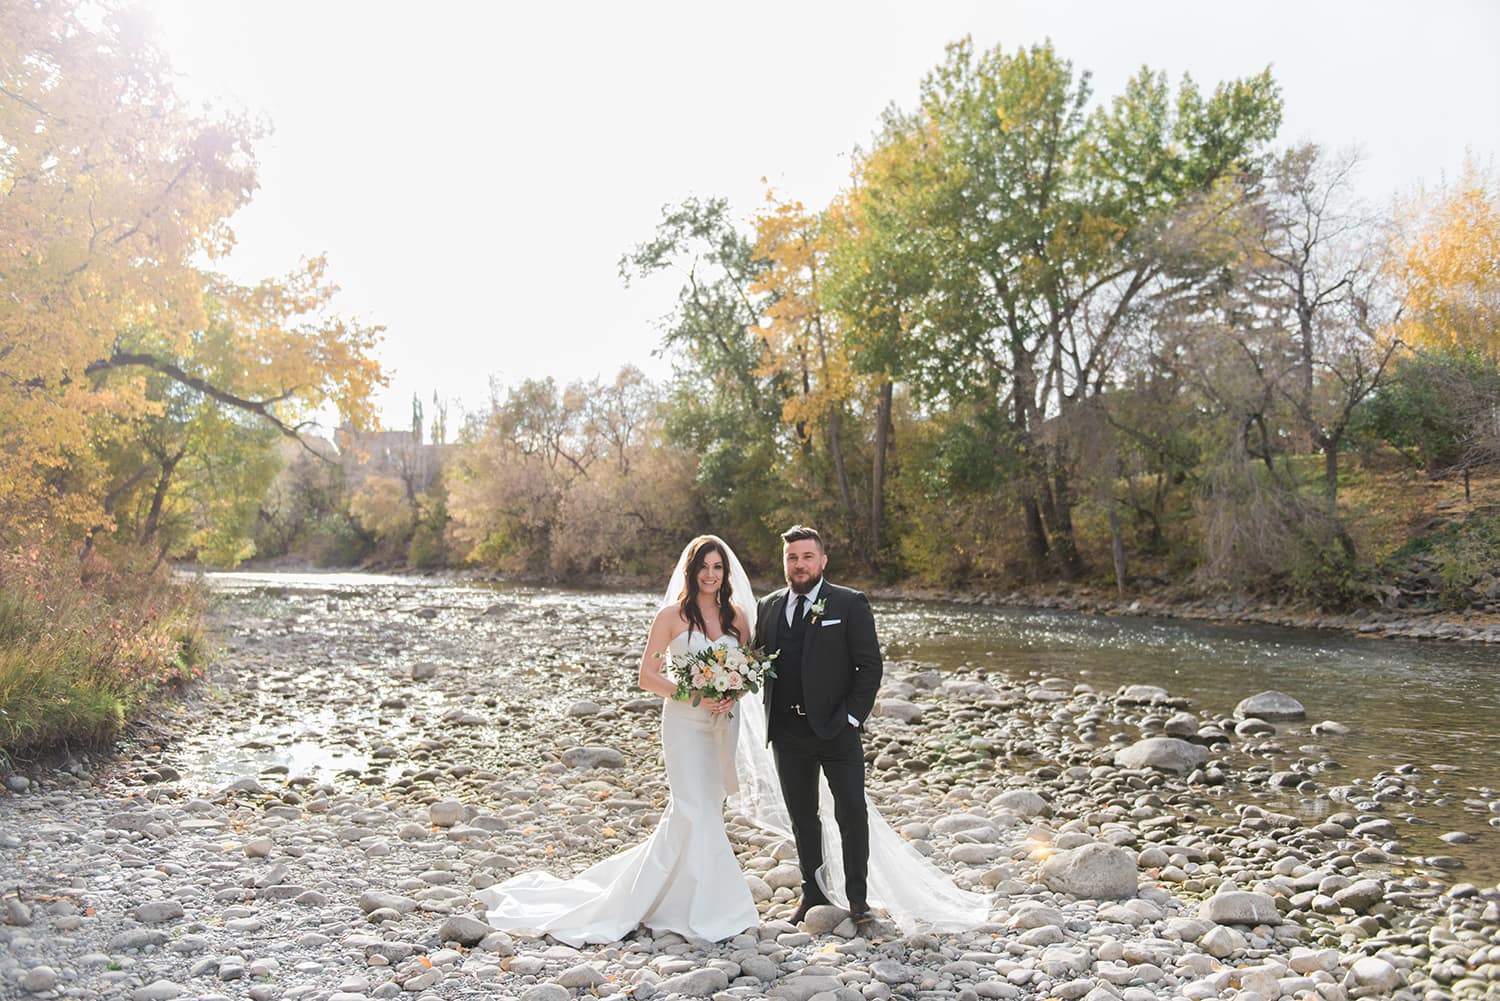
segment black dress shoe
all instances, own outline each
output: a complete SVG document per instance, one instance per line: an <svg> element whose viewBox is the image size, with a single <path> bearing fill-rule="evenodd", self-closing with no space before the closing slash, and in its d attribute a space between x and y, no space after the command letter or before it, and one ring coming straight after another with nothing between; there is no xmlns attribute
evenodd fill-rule
<svg viewBox="0 0 1500 1001"><path fill-rule="evenodd" d="M803 921L810 910L814 907L829 903L825 900L810 898L804 895L793 915L790 920L792 924L797 924Z"/></svg>
<svg viewBox="0 0 1500 1001"><path fill-rule="evenodd" d="M863 936L868 934L875 924L875 917L867 904L851 904L849 914L854 923L857 932Z"/></svg>

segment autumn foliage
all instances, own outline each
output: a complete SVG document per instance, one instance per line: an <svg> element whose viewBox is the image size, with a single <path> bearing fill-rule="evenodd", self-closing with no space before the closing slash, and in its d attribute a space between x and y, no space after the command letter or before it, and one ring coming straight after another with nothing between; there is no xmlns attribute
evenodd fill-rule
<svg viewBox="0 0 1500 1001"><path fill-rule="evenodd" d="M287 278L241 287L202 268L233 245L229 218L255 191L254 124L237 117L204 117L174 94L167 64L123 7L48 2L5 5L0 12L0 268L7 292L0 302L0 530L10 542L51 525L85 535L112 530L134 491L163 491L163 504L188 460L216 448L203 417L233 412L227 421L292 434L313 412L330 405L355 422L369 419L369 392L382 378L373 354L378 332L339 319L327 310L336 287L327 279L325 262L313 258ZM162 522L160 513L136 526L151 544ZM158 440L156 454L133 446L148 427Z"/></svg>
<svg viewBox="0 0 1500 1001"><path fill-rule="evenodd" d="M0 5L0 434L0 589L6 603L7 657L0 670L0 746L76 733L95 737L116 725L125 694L175 664L176 613L185 599L158 571L164 557L200 555L230 565L248 556L257 501L276 473L275 439L297 434L316 413L362 423L370 418L370 394L383 378L374 353L380 331L342 320L330 310L335 287L323 259L308 259L286 277L243 286L210 270L234 242L229 219L255 192L258 125L240 116L198 112L174 92L170 68L133 10L122 4L42 0ZM18 706L57 684L94 710L31 729L16 724ZM104 592L93 581L133 579L139 600L125 603L126 585ZM36 631L54 613L66 629Z"/></svg>

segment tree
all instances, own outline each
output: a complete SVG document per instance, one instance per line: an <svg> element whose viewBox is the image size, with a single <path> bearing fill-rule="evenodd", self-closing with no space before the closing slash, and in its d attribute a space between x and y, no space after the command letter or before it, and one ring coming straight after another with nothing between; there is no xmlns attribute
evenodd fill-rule
<svg viewBox="0 0 1500 1001"><path fill-rule="evenodd" d="M600 385L596 380L584 397L584 418L588 434L610 453L621 472L628 475L631 462L643 441L660 419L661 398L658 390L635 365L626 365L619 371L611 385Z"/></svg>
<svg viewBox="0 0 1500 1001"><path fill-rule="evenodd" d="M856 155L854 185L845 199L844 226L832 250L824 293L830 309L841 318L850 366L875 382L874 436L871 465L869 550L878 566L886 539L886 499L892 443L896 383L908 376L912 324L920 322L922 302L933 290L933 276L928 264L937 254L925 244L936 232L922 225L929 199L942 187L934 137L912 118L891 110L884 117L882 129L871 148Z"/></svg>
<svg viewBox="0 0 1500 1001"><path fill-rule="evenodd" d="M1395 249L1395 273L1402 290L1404 311L1400 330L1402 341L1422 348L1478 352L1492 359L1500 359L1500 188L1493 169L1486 170L1470 157L1456 181L1433 192L1419 192L1401 206Z"/></svg>
<svg viewBox="0 0 1500 1001"><path fill-rule="evenodd" d="M1432 478L1462 473L1468 498L1471 470L1500 461L1500 383L1500 362L1474 351L1449 348L1416 353L1399 361L1392 377L1376 391L1359 415L1365 430L1380 437L1423 466Z"/></svg>
<svg viewBox="0 0 1500 1001"><path fill-rule="evenodd" d="M826 310L823 289L828 277L830 255L842 235L842 206L837 203L819 215L811 215L799 201L779 201L768 191L766 208L755 218L755 257L766 264L749 289L766 298L760 333L766 347L757 373L788 389L782 407L782 422L794 430L796 445L808 456L820 440L826 450L841 511L844 533L854 544L855 552L868 567L873 560L864 527L870 520L857 514L846 457L846 411L860 389L835 315Z"/></svg>
<svg viewBox="0 0 1500 1001"><path fill-rule="evenodd" d="M1355 410L1377 388L1400 341L1391 334L1397 311L1387 302L1379 227L1351 202L1349 185L1356 160L1351 156L1330 159L1313 145L1290 149L1272 165L1267 193L1255 203L1254 220L1246 230L1249 277L1246 287L1254 309L1262 310L1285 330L1285 342L1273 341L1273 350L1285 351L1283 358L1268 356L1262 360L1273 389L1290 403L1306 441L1324 455L1324 495L1330 512L1336 511L1339 460Z"/></svg>
<svg viewBox="0 0 1500 1001"><path fill-rule="evenodd" d="M1219 192L1224 182L1252 166L1279 123L1280 103L1269 73L1222 85L1207 98L1186 78L1173 98L1162 75L1142 70L1110 104L1089 113L1090 85L1046 44L1007 55L997 49L976 56L968 41L950 47L947 60L926 79L913 129L931 136L938 190L924 196L918 221L935 236L923 243L935 281L907 341L919 358L911 367L926 396L976 403L1003 414L1026 474L1018 492L1033 560L1052 558L1065 577L1082 570L1071 523L1075 498L1066 432L1069 412L1109 385L1121 341L1138 321L1145 295L1169 279L1173 226L1190 206Z"/></svg>
<svg viewBox="0 0 1500 1001"><path fill-rule="evenodd" d="M119 491L136 473L111 481L94 451L116 422L160 415L167 404L162 378L215 405L234 408L291 435L324 403L336 405L354 420L369 417L369 393L382 377L371 353L379 331L345 323L325 313L331 287L317 258L287 281L239 288L200 270L199 257L213 258L231 245L227 216L248 200L255 184L254 127L238 118L205 119L193 115L171 89L169 68L127 10L108 0L97 4L50 2L6 5L0 12L0 268L7 294L0 298L0 520L9 536L50 522L92 535L118 508ZM187 458L180 445L169 446L160 459L175 473Z"/></svg>
<svg viewBox="0 0 1500 1001"><path fill-rule="evenodd" d="M699 471L695 455L666 441L660 390L637 369L627 365L610 384L576 382L560 390L551 380L528 380L506 390L493 386L490 410L467 425L447 482L447 509L455 539L465 547L469 560L515 572L547 573L565 579L590 574L642 570L674 557L684 539L704 529L701 496L693 483Z"/></svg>
<svg viewBox="0 0 1500 1001"><path fill-rule="evenodd" d="M676 273L683 282L674 311L664 320L663 349L679 353L669 391L666 440L698 456L698 483L706 496L715 530L733 539L761 539L767 523L783 506L784 491L777 474L785 458L779 453L777 432L787 391L783 377L760 375L766 344L760 325L765 306L752 287L767 265L755 257L751 241L735 227L724 199L690 200L665 210L654 237L625 254L619 267L627 283L664 273ZM735 546L751 566L757 562L755 543Z"/></svg>

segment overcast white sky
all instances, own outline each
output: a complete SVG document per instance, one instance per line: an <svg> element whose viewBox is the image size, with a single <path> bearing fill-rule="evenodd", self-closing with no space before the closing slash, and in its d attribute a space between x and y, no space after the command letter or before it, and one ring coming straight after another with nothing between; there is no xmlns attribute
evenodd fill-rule
<svg viewBox="0 0 1500 1001"><path fill-rule="evenodd" d="M1500 151L1500 4L1485 0L1263 0L1254 4L1197 0L952 0L763 0L755 5L695 2L491 3L298 0L145 0L187 94L266 116L276 131L259 146L261 191L234 222L240 242L226 269L244 281L286 272L304 255L328 253L342 312L388 328L381 358L394 375L382 407L391 426L409 424L411 394L453 396L472 409L483 405L489 380L609 378L628 362L665 377L668 365L652 356L677 288L672 279L624 288L616 270L622 252L651 236L663 206L690 196L725 195L745 218L760 205L765 176L784 194L821 207L847 182L850 151L868 140L887 104L913 106L920 81L952 41L971 34L977 46L1012 49L1051 38L1061 55L1093 75L1096 96L1108 98L1143 64L1206 87L1271 66L1286 99L1282 145L1307 140L1364 151L1361 188L1373 203L1457 172L1467 148L1484 160Z"/></svg>

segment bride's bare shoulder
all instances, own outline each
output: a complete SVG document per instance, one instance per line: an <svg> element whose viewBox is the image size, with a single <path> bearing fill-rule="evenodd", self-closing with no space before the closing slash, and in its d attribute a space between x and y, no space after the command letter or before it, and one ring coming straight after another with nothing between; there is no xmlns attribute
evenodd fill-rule
<svg viewBox="0 0 1500 1001"><path fill-rule="evenodd" d="M687 623L678 604L668 604L660 607L653 620L653 628L664 624L672 624L681 623L684 627Z"/></svg>

